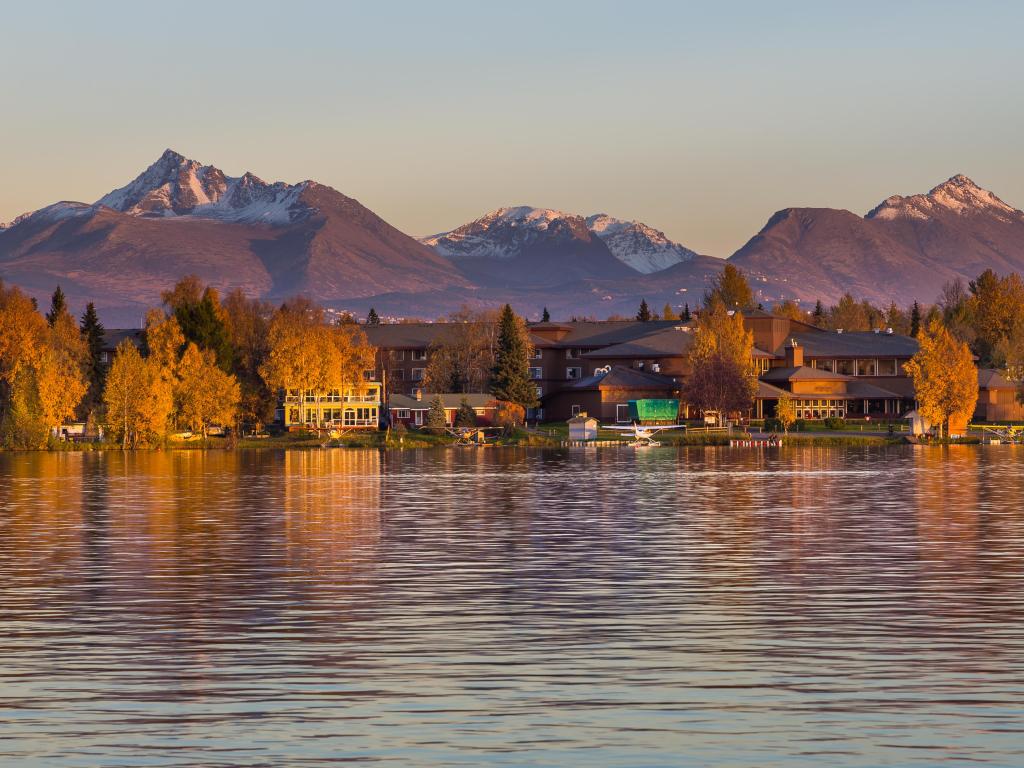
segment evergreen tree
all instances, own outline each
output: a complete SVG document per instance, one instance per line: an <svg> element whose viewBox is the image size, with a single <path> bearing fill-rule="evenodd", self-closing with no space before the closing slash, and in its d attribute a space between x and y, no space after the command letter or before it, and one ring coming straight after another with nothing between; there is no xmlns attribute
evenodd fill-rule
<svg viewBox="0 0 1024 768"><path fill-rule="evenodd" d="M475 411L469 403L467 398L462 398L458 409L455 416L455 427L475 427L477 422Z"/></svg>
<svg viewBox="0 0 1024 768"><path fill-rule="evenodd" d="M636 318L639 322L649 322L651 319L651 313L645 299L642 300L637 313Z"/></svg>
<svg viewBox="0 0 1024 768"><path fill-rule="evenodd" d="M444 432L447 426L447 419L443 401L440 395L435 395L430 403L426 421L426 428L431 431L439 433Z"/></svg>
<svg viewBox="0 0 1024 768"><path fill-rule="evenodd" d="M59 316L63 314L67 309L65 296L59 284L52 295L50 311L46 315L47 322L52 327Z"/></svg>
<svg viewBox="0 0 1024 768"><path fill-rule="evenodd" d="M684 309L682 314L681 319L686 322L690 322L692 318L688 302L684 304Z"/></svg>
<svg viewBox="0 0 1024 768"><path fill-rule="evenodd" d="M375 309L376 308L371 307L367 316L367 321L366 321L368 325L380 325L380 319Z"/></svg>
<svg viewBox="0 0 1024 768"><path fill-rule="evenodd" d="M915 300L912 306L910 322L910 335L916 337L920 331L921 325L921 311L920 306L917 300Z"/></svg>
<svg viewBox="0 0 1024 768"><path fill-rule="evenodd" d="M820 298L816 303L812 316L814 325L818 327L824 327L826 323L826 313Z"/></svg>
<svg viewBox="0 0 1024 768"><path fill-rule="evenodd" d="M535 386L529 377L529 361L530 349L525 326L522 320L515 315L510 305L506 304L502 310L498 324L498 337L496 359L492 377L491 390L496 399L511 402L526 408L535 407L538 403Z"/></svg>
<svg viewBox="0 0 1024 768"><path fill-rule="evenodd" d="M234 352L226 322L226 313L221 305L219 295L216 289L208 287L201 291L201 282L193 275L179 281L172 291L165 292L162 297L180 326L186 342L194 342L199 348L212 350L216 356L218 366L227 373L233 369Z"/></svg>
<svg viewBox="0 0 1024 768"><path fill-rule="evenodd" d="M550 322L550 314L548 308L544 306L541 320L543 322Z"/></svg>
<svg viewBox="0 0 1024 768"><path fill-rule="evenodd" d="M89 386L85 401L85 408L86 412L90 411L100 400L103 388L105 369L101 361L105 330L98 317L94 305L91 301L87 306L80 323L80 329L87 348L88 355L86 370Z"/></svg>

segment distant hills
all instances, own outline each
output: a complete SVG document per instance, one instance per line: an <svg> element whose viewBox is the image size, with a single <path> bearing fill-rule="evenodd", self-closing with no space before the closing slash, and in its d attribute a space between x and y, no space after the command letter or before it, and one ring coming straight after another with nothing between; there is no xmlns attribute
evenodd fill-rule
<svg viewBox="0 0 1024 768"><path fill-rule="evenodd" d="M328 305L363 312L370 306L390 315L435 317L465 303L486 305L510 300L522 313L537 314L545 305L557 316L632 313L642 297L656 310L664 303L697 305L709 280L722 268L723 260L699 254L643 223L597 214L587 216L528 206L501 208L453 230L417 240L399 231L357 201L315 181L267 183L250 173L234 177L168 150L134 180L91 204L61 201L0 227L0 278L25 288L42 302L59 282L75 308L94 300L107 324L136 324L145 308L158 304L160 292L189 272L225 290L235 287L275 301L300 292ZM959 277L970 279L989 266L1001 273L1024 270L1024 214L962 176L955 176L923 195L889 197L865 216L829 208L790 208L779 211L730 260L748 273L759 298L767 304L782 297L834 302L844 291L879 303L933 300L945 281Z"/></svg>

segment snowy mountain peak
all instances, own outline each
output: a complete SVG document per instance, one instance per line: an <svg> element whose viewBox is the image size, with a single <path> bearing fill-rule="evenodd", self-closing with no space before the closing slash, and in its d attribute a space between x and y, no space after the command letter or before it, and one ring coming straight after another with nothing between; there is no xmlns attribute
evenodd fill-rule
<svg viewBox="0 0 1024 768"><path fill-rule="evenodd" d="M928 193L909 196L893 195L867 214L868 219L892 220L902 218L926 220L943 213L952 213L962 215L986 213L1006 222L1023 215L992 193L979 186L964 174L957 174L931 189Z"/></svg>
<svg viewBox="0 0 1024 768"><path fill-rule="evenodd" d="M275 224L288 224L305 218L313 211L298 200L306 184L290 185L279 182L269 184L248 172L239 177L228 177L219 169L187 158L171 149L166 149L159 158L129 184L105 195L95 204L135 216L162 218L186 216Z"/></svg>
<svg viewBox="0 0 1024 768"><path fill-rule="evenodd" d="M696 253L669 239L664 233L638 221L628 221L612 217L602 213L589 216L586 220L588 228L604 242L619 260L641 273L648 274L662 270L695 257Z"/></svg>

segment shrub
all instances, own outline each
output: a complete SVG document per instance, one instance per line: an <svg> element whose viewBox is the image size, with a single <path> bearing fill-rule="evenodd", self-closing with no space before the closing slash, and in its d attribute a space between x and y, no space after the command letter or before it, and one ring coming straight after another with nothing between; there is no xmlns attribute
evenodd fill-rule
<svg viewBox="0 0 1024 768"><path fill-rule="evenodd" d="M784 431L783 426L778 418L770 417L764 420L763 431L769 433L776 433Z"/></svg>
<svg viewBox="0 0 1024 768"><path fill-rule="evenodd" d="M836 417L829 417L824 420L824 426L830 430L842 430L846 429L847 425L844 419Z"/></svg>

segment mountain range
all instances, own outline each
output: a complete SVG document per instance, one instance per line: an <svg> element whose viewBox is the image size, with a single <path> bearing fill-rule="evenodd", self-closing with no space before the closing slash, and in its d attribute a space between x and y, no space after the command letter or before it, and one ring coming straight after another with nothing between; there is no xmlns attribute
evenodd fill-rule
<svg viewBox="0 0 1024 768"><path fill-rule="evenodd" d="M508 301L530 316L547 306L555 316L632 313L642 297L652 306L698 304L706 286L722 267L723 260L694 252L647 225L602 214L584 215L527 206L500 208L460 227L418 240L399 231L357 201L315 181L267 183L250 173L234 177L168 150L134 180L90 204L64 201L22 216L0 229L0 279L23 287L42 302L59 283L75 307L94 300L107 324L136 324L144 310L159 303L159 293L190 272L225 290L235 287L274 301L300 292L329 306L363 312L373 305L381 314L434 317L465 303L487 305ZM889 197L865 215L830 208L789 208L779 211L729 260L748 273L759 299L766 304L780 298L833 302L844 292L880 303L933 300L946 280L974 277L989 266L999 272L1024 271L1024 214L962 176L955 176L923 195Z"/></svg>

